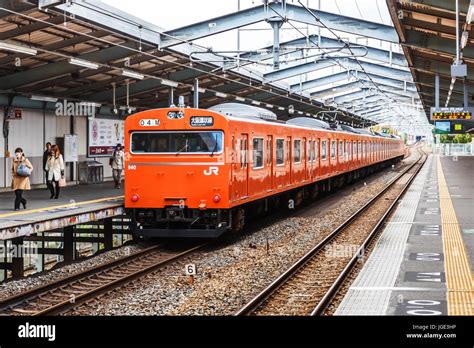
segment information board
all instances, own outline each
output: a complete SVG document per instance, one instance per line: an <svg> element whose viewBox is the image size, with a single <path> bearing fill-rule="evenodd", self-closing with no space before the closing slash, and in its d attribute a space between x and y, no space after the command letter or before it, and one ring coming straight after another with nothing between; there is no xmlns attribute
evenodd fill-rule
<svg viewBox="0 0 474 348"><path fill-rule="evenodd" d="M124 145L124 121L120 120L96 119L88 119L88 157L108 157L112 155L115 148L118 143Z"/></svg>

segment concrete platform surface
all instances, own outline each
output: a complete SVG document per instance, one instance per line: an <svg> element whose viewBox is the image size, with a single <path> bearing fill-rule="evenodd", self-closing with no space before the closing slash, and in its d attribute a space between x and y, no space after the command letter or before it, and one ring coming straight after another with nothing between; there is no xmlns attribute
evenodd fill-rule
<svg viewBox="0 0 474 348"><path fill-rule="evenodd" d="M13 211L14 192L0 193L0 240L9 239L68 226L73 224L94 221L102 217L115 216L123 213L123 189L114 189L113 184L109 182L101 184L64 187L58 200L49 200L50 193L47 189L26 191L24 196L27 200L27 210Z"/></svg>
<svg viewBox="0 0 474 348"><path fill-rule="evenodd" d="M424 316L447 315L474 315L473 299L474 295L473 279L474 229L474 186L471 181L474 170L474 157L445 157L431 156L406 194L378 241L374 250L338 308L335 315L403 315Z"/></svg>

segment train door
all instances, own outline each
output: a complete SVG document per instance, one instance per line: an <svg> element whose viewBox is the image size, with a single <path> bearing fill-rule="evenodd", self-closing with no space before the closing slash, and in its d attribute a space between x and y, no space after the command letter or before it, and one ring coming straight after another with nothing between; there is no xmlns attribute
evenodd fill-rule
<svg viewBox="0 0 474 348"><path fill-rule="evenodd" d="M235 138L235 134L233 134L232 137L230 151L231 170L230 191L230 198L232 202L236 201L238 199L237 196L237 187L236 185L237 181L237 177L239 169L238 170L239 163L237 154L236 149L238 140Z"/></svg>
<svg viewBox="0 0 474 348"><path fill-rule="evenodd" d="M316 139L314 142L315 157L314 158L315 168L314 173L314 177L319 177L320 175L320 169L321 165L320 160L321 160L320 147L320 140L321 139L317 138Z"/></svg>
<svg viewBox="0 0 474 348"><path fill-rule="evenodd" d="M312 181L313 176L314 164L313 158L314 154L314 150L313 146L314 142L312 138L310 137L309 136L307 143L307 159L306 178L310 181Z"/></svg>
<svg viewBox="0 0 474 348"><path fill-rule="evenodd" d="M337 173L338 160L337 147L337 140L335 139L331 139L330 142L330 174L333 175Z"/></svg>
<svg viewBox="0 0 474 348"><path fill-rule="evenodd" d="M305 137L302 138L301 151L301 156L303 171L302 181L305 182L309 179L309 176L307 171L308 169L308 157L307 144L307 138Z"/></svg>
<svg viewBox="0 0 474 348"><path fill-rule="evenodd" d="M293 163L292 157L293 159L292 152L292 137L290 136L291 137L287 137L286 144L286 152L285 150L286 156L286 169L285 182L285 186L290 186L292 183L292 172L293 168L292 161Z"/></svg>
<svg viewBox="0 0 474 348"><path fill-rule="evenodd" d="M239 139L237 140L236 153L238 156L238 160L235 161L233 177L233 187L235 194L236 199L243 199L248 197L249 166L249 151L248 134L241 134Z"/></svg>
<svg viewBox="0 0 474 348"><path fill-rule="evenodd" d="M266 161L267 173L266 177L268 178L268 189L273 191L274 187L274 180L273 176L274 171L273 150L273 138L272 134L267 136L266 153L267 151L266 157Z"/></svg>

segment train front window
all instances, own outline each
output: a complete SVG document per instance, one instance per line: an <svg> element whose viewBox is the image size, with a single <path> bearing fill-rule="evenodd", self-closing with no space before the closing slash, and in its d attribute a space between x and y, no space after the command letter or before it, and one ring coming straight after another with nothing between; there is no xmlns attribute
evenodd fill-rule
<svg viewBox="0 0 474 348"><path fill-rule="evenodd" d="M138 132L132 133L131 140L131 153L136 154L211 154L209 155L222 153L223 149L223 143L224 139L223 132L215 131L207 131L197 132L184 131L180 132Z"/></svg>

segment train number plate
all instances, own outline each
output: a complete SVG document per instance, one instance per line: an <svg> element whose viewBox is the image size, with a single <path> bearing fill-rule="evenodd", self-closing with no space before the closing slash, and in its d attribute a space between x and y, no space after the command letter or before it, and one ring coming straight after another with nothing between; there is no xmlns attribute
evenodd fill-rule
<svg viewBox="0 0 474 348"><path fill-rule="evenodd" d="M143 127L156 127L160 125L160 120L158 119L144 119L140 120L140 126Z"/></svg>
<svg viewBox="0 0 474 348"><path fill-rule="evenodd" d="M190 125L193 127L210 127L214 125L214 118L210 116L197 116L195 117L191 117L190 121Z"/></svg>

